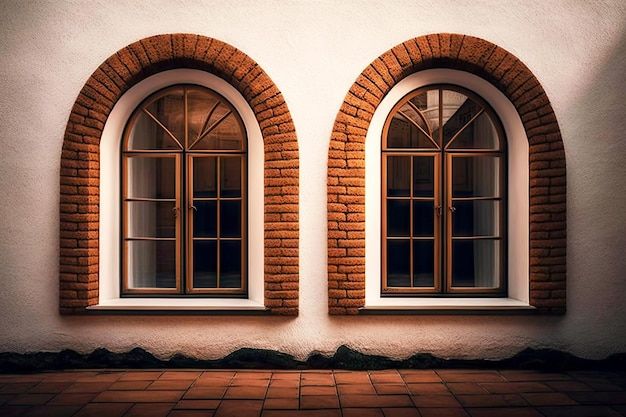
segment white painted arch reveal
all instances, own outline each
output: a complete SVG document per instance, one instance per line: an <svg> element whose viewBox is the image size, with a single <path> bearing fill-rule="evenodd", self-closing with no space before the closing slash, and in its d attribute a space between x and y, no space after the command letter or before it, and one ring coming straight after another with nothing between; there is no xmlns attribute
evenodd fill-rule
<svg viewBox="0 0 626 417"><path fill-rule="evenodd" d="M100 150L99 276L99 303L89 309L159 309L213 309L260 310L264 309L264 290L263 271L264 253L263 232L264 212L264 150L262 134L254 113L245 99L234 87L222 79L207 72L191 69L175 69L158 73L143 80L127 91L114 106L107 120L101 137ZM246 129L248 143L247 148L248 168L247 172L248 196L248 299L222 298L120 298L120 153L123 131L128 119L136 107L148 96L161 89L176 84L195 84L212 89L228 100L240 114Z"/></svg>
<svg viewBox="0 0 626 417"><path fill-rule="evenodd" d="M365 153L365 177L366 184L365 207L365 245L366 249L365 266L366 283L365 309L384 309L395 308L399 309L476 308L529 308L529 145L521 119L513 104L495 87L484 79L463 71L447 69L430 69L415 73L403 79L390 90L375 111L366 136ZM408 93L416 89L433 84L451 84L460 86L475 92L491 105L503 124L507 139L508 175L508 272L508 298L500 298L381 297L381 148L383 127L386 119L395 104Z"/></svg>

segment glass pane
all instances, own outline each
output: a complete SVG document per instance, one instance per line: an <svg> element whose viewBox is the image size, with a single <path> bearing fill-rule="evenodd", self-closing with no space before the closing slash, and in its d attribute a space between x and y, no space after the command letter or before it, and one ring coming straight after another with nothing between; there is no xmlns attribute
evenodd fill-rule
<svg viewBox="0 0 626 417"><path fill-rule="evenodd" d="M222 150L239 150L243 149L244 133L240 122L237 116L232 112L226 116L225 115L232 110L222 104L220 104L214 113L207 129L210 129L209 133L203 134L204 136L192 149L209 150L207 149Z"/></svg>
<svg viewBox="0 0 626 417"><path fill-rule="evenodd" d="M193 160L193 198L214 198L217 196L216 177L216 157L195 157Z"/></svg>
<svg viewBox="0 0 626 417"><path fill-rule="evenodd" d="M453 240L452 245L452 287L480 287L493 288L498 286L500 273L499 263L500 257L500 242L497 240Z"/></svg>
<svg viewBox="0 0 626 417"><path fill-rule="evenodd" d="M241 268L241 241L238 240L234 241L220 241L220 288L240 288L241 286L242 273Z"/></svg>
<svg viewBox="0 0 626 417"><path fill-rule="evenodd" d="M393 200L389 199L387 202L387 236L393 237L395 236L406 237L410 236L410 200Z"/></svg>
<svg viewBox="0 0 626 417"><path fill-rule="evenodd" d="M142 111L138 109L138 113L131 128L126 146L126 150L180 150L180 148L174 139L150 117Z"/></svg>
<svg viewBox="0 0 626 417"><path fill-rule="evenodd" d="M452 157L452 193L453 198L473 197L499 197L500 191L499 187L500 167L500 161L498 157L486 156L481 156L465 157Z"/></svg>
<svg viewBox="0 0 626 417"><path fill-rule="evenodd" d="M165 199L172 199L176 198L176 163L174 157L127 157L128 176L127 189L127 198L142 198Z"/></svg>
<svg viewBox="0 0 626 417"><path fill-rule="evenodd" d="M241 237L241 200L223 200L219 202L221 206L220 217L220 237Z"/></svg>
<svg viewBox="0 0 626 417"><path fill-rule="evenodd" d="M458 92L447 90L443 90L443 98L442 111L444 144L447 144L450 139L482 109L481 106L463 94Z"/></svg>
<svg viewBox="0 0 626 417"><path fill-rule="evenodd" d="M241 197L241 157L220 157L220 183L221 181L220 190L220 197Z"/></svg>
<svg viewBox="0 0 626 417"><path fill-rule="evenodd" d="M193 288L217 288L217 241L196 241L193 242Z"/></svg>
<svg viewBox="0 0 626 417"><path fill-rule="evenodd" d="M390 123L387 135L387 148L420 148L433 149L435 146L424 133L400 113L396 113ZM423 122L419 126L426 126Z"/></svg>
<svg viewBox="0 0 626 417"><path fill-rule="evenodd" d="M128 281L130 288L176 288L176 250L175 241L146 241L126 241L127 255Z"/></svg>
<svg viewBox="0 0 626 417"><path fill-rule="evenodd" d="M387 240L387 287L411 287L410 266L410 244L409 240Z"/></svg>
<svg viewBox="0 0 626 417"><path fill-rule="evenodd" d="M413 201L413 236L434 236L434 202L430 201Z"/></svg>
<svg viewBox="0 0 626 417"><path fill-rule="evenodd" d="M400 156L389 156L387 159L387 195L391 197L410 196L410 178L411 174L410 169L410 157Z"/></svg>
<svg viewBox="0 0 626 417"><path fill-rule="evenodd" d="M434 240L413 240L413 247L414 277L413 286L418 287L434 287Z"/></svg>
<svg viewBox="0 0 626 417"><path fill-rule="evenodd" d="M177 88L170 91L165 95L154 101L145 108L151 114L166 128L175 136L182 145L184 142L184 96L182 88Z"/></svg>
<svg viewBox="0 0 626 417"><path fill-rule="evenodd" d="M488 114L484 112L479 116L453 140L450 145L450 149L499 149L498 133Z"/></svg>
<svg viewBox="0 0 626 417"><path fill-rule="evenodd" d="M477 200L473 201L457 201L453 203L456 210L453 214L453 236L499 236L499 212L500 202L491 200Z"/></svg>
<svg viewBox="0 0 626 417"><path fill-rule="evenodd" d="M130 201L125 203L127 212L127 221L128 233L127 237L147 237L174 238L176 234L175 202Z"/></svg>
<svg viewBox="0 0 626 417"><path fill-rule="evenodd" d="M410 102L418 108L426 120L428 128L425 132L430 132L433 139L438 142L437 137L431 133L438 131L439 127L439 89L433 89L421 93L412 98Z"/></svg>
<svg viewBox="0 0 626 417"><path fill-rule="evenodd" d="M434 197L434 157L413 157L413 197Z"/></svg>
<svg viewBox="0 0 626 417"><path fill-rule="evenodd" d="M196 212L194 213L193 226L193 233L194 237L216 238L217 234L217 201L196 201L194 204L196 208Z"/></svg>
<svg viewBox="0 0 626 417"><path fill-rule="evenodd" d="M219 114L216 108L211 114L211 111L219 101L218 97L207 90L196 88L188 88L187 93L188 119L188 146L195 142L198 138L209 125L216 120L216 115ZM224 114L223 106L219 111Z"/></svg>

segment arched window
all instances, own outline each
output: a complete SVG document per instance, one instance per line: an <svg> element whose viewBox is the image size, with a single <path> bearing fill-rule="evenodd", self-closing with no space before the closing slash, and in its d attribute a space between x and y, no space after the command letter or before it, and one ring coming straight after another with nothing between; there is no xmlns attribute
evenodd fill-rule
<svg viewBox="0 0 626 417"><path fill-rule="evenodd" d="M382 246L382 295L432 294L445 295L506 295L506 156L504 130L494 111L483 99L466 89L451 85L431 85L410 92L394 106L384 125L382 141Z"/></svg>
<svg viewBox="0 0 626 417"><path fill-rule="evenodd" d="M135 109L124 130L121 157L122 227L121 231L122 295L144 296L157 294L186 295L245 295L247 290L246 271L247 248L246 239L246 155L247 141L245 127L236 109L222 96L208 88L196 85L175 85L152 94Z"/></svg>

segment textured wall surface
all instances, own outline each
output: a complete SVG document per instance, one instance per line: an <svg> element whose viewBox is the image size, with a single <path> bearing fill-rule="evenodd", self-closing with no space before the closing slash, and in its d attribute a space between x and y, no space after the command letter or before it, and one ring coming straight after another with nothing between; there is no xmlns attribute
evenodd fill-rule
<svg viewBox="0 0 626 417"><path fill-rule="evenodd" d="M0 351L58 350L66 347L86 352L100 346L120 352L139 345L163 357L178 352L205 358L220 357L240 347L274 348L303 358L312 351L333 352L341 343L366 352L401 358L419 350L447 357L506 357L527 346L556 348L594 359L626 349L625 256L626 164L621 160L626 153L626 105L622 99L626 80L626 5L621 1L561 1L547 2L481 1L467 2L419 0L381 3L365 1L275 2L185 2L156 1L149 4L105 1L26 2L4 1L0 7L0 90L4 94L0 106L0 191L3 197L0 201ZM135 41L158 33L194 33L219 39L243 51L263 68L280 89L291 112L298 135L300 158L300 315L296 318L274 317L151 316L65 317L58 313L59 171L63 135L74 100L92 72L112 53ZM326 177L328 148L333 123L347 91L368 63L396 44L418 36L441 32L461 33L483 38L511 52L526 64L544 87L559 121L567 160L568 263L567 314L559 317L489 316L422 316L330 317L327 313Z"/></svg>

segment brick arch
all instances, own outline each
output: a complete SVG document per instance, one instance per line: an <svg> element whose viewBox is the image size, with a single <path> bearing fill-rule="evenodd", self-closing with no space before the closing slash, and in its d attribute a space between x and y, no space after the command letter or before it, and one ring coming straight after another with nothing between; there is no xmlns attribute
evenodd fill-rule
<svg viewBox="0 0 626 417"><path fill-rule="evenodd" d="M511 53L483 39L455 34L433 34L412 39L395 46L373 61L359 76L348 92L335 120L329 147L328 172L328 261L329 313L334 314L356 314L365 302L365 138L374 112L385 96L400 80L418 71L433 68L447 68L467 71L488 81L505 94L519 113L529 142L530 242L530 303L541 312L561 313L565 311L566 243L566 173L563 143L556 117L545 91L530 70Z"/></svg>
<svg viewBox="0 0 626 417"><path fill-rule="evenodd" d="M219 40L192 34L167 34L142 39L116 52L97 68L81 90L71 111L64 138L61 157L60 216L60 312L65 313L79 313L98 302L99 224L99 142L108 116L115 104L129 88L151 75L166 70L178 68L191 68L206 71L220 77L235 87L250 105L260 126L264 142L265 248L265 305L274 314L294 315L298 313L298 224L299 166L298 147L295 129L289 110L280 91L261 67L243 52Z"/></svg>

